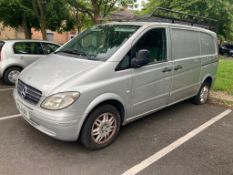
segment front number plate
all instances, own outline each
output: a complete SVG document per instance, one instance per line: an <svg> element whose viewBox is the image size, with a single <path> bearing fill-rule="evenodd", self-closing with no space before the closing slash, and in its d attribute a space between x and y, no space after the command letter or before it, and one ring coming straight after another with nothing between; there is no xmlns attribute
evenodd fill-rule
<svg viewBox="0 0 233 175"><path fill-rule="evenodd" d="M29 111L23 106L19 104L17 104L18 108L20 112L25 118L29 119L30 118L29 113Z"/></svg>

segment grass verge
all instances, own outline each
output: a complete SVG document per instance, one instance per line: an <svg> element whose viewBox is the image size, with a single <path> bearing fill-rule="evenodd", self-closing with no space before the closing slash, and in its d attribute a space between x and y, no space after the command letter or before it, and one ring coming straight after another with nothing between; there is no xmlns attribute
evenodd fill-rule
<svg viewBox="0 0 233 175"><path fill-rule="evenodd" d="M217 72L217 77L214 84L213 89L213 90L218 91L222 91L228 93L229 95L233 95L233 59L220 59L219 62L219 64Z"/></svg>

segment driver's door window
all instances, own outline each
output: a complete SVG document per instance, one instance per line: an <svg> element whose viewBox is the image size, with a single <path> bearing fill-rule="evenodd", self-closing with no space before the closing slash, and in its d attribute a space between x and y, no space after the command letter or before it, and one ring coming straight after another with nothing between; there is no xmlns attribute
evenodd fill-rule
<svg viewBox="0 0 233 175"><path fill-rule="evenodd" d="M135 57L139 50L144 49L148 50L150 53L150 61L151 63L156 62L160 62L165 61L167 56L166 53L166 34L165 29L157 28L155 29L153 29L145 33L137 42L133 47L132 50L132 56Z"/></svg>
<svg viewBox="0 0 233 175"><path fill-rule="evenodd" d="M116 70L118 71L127 69L131 67L130 65L132 57L133 58L135 58L139 50L144 49L148 50L150 53L150 63L155 63L162 62L167 60L167 56L166 37L166 32L164 28L158 28L150 30L143 35L136 43L123 59L117 67Z"/></svg>

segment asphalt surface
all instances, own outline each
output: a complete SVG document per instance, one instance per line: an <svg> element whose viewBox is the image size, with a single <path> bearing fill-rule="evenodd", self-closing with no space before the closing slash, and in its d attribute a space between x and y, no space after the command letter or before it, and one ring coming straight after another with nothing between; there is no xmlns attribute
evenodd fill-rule
<svg viewBox="0 0 233 175"><path fill-rule="evenodd" d="M226 108L208 104L200 106L194 105L188 102L183 102L155 113L123 127L116 141L111 145L103 150L95 151L91 151L87 150L77 142L64 142L56 140L47 136L33 128L20 117L0 121L0 174L5 175L32 175L94 175L98 174L103 175L120 175L132 167L173 142L217 115L226 110ZM233 112L232 112L196 136L145 169L138 174L143 175L188 175L207 174L216 175L225 175L233 174L233 141L232 137L233 129ZM0 92L0 119L6 116L18 114L12 98L12 90L4 90ZM0 89L11 88L0 83Z"/></svg>
<svg viewBox="0 0 233 175"><path fill-rule="evenodd" d="M15 86L6 85L3 81L4 80L0 79L0 90L3 89L11 88Z"/></svg>

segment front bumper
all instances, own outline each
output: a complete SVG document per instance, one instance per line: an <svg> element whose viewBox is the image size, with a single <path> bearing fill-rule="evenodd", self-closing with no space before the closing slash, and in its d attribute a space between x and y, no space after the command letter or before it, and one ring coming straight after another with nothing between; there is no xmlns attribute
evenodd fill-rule
<svg viewBox="0 0 233 175"><path fill-rule="evenodd" d="M20 97L16 91L15 89L13 94L17 108L22 115L25 120L35 128L40 131L46 134L47 135L60 140L67 141L74 141L78 139L79 132L81 127L80 121L78 117L65 116L63 119L58 119L57 115L55 112L54 115L52 110L49 115L48 117L48 114L36 109L36 107L27 103ZM70 120L72 119L71 118L77 118L75 119ZM68 114L63 114L66 115L70 115ZM56 119L57 117L57 120L53 120Z"/></svg>

